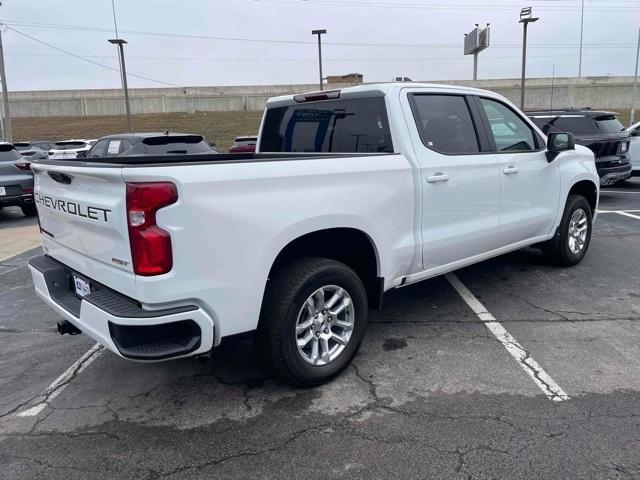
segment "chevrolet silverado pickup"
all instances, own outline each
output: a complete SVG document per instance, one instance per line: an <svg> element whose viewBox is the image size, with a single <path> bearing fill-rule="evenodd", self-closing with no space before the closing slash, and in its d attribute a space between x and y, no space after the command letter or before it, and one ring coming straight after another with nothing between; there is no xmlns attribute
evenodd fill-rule
<svg viewBox="0 0 640 480"><path fill-rule="evenodd" d="M509 101L494 93L466 87L395 83L272 98L267 104L259 134L257 153L96 158L35 162L35 190L45 255L30 262L35 291L64 319L62 332L84 332L121 357L145 362L205 354L226 340L241 334L252 334L267 365L284 380L300 385L317 385L333 377L350 363L364 336L369 308L380 309L384 292L423 280L524 247L537 246L557 264L568 266L578 263L587 251L598 203L599 183L592 151L575 143L570 133L554 132L547 137Z"/></svg>

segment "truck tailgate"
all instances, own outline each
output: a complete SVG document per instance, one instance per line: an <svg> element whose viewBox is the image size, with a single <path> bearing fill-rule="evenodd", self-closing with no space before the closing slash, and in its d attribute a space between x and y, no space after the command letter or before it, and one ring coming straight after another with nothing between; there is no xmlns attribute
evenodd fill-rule
<svg viewBox="0 0 640 480"><path fill-rule="evenodd" d="M126 215L126 185L122 178L122 168L102 168L62 165L40 164L34 167L35 195L43 237L43 246L46 252L57 260L99 282L125 293L135 292L135 277L132 266Z"/></svg>

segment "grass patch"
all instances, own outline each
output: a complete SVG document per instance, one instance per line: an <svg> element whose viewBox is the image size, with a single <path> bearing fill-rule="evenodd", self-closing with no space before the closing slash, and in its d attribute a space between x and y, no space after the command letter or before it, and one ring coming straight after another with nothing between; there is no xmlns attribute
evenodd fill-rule
<svg viewBox="0 0 640 480"><path fill-rule="evenodd" d="M262 116L262 112L242 112L212 112L149 114L132 116L132 124L134 132L160 132L168 130L174 132L200 134L216 144L221 152L226 152L233 143L236 136L257 134ZM16 118L12 120L13 136L15 140L63 140L71 138L98 138L102 136L126 132L126 118L122 116L100 116L98 117L44 117Z"/></svg>

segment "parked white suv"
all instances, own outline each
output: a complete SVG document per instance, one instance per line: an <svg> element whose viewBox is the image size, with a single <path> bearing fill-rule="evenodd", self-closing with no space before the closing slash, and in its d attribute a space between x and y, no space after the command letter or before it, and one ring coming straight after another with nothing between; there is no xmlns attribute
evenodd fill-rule
<svg viewBox="0 0 640 480"><path fill-rule="evenodd" d="M627 130L630 134L629 154L632 165L632 176L640 176L640 122L637 122L629 127Z"/></svg>
<svg viewBox="0 0 640 480"><path fill-rule="evenodd" d="M88 151L90 150L92 145L91 140L86 140L72 139L70 140L61 141L55 143L48 153L51 160L55 160L74 159L85 156Z"/></svg>
<svg viewBox="0 0 640 480"><path fill-rule="evenodd" d="M33 166L45 255L30 262L36 292L66 321L61 331L83 331L115 353L129 359L149 361L203 354L233 335L253 332L266 363L283 379L301 385L314 385L329 380L347 365L363 340L369 308L379 308L385 291L430 278L520 248L536 245L561 266L576 265L587 251L598 201L599 181L591 150L574 144L571 134L556 132L546 139L532 122L511 103L495 93L465 87L396 83L273 98L267 104L255 154L94 158L68 162L41 161Z"/></svg>

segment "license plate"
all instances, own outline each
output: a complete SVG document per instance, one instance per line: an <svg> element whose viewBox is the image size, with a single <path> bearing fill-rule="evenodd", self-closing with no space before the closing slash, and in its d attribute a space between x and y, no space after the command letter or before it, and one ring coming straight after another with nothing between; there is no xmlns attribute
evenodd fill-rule
<svg viewBox="0 0 640 480"><path fill-rule="evenodd" d="M6 191L5 187L0 187L0 196L6 196Z"/></svg>
<svg viewBox="0 0 640 480"><path fill-rule="evenodd" d="M75 293L80 297L84 297L91 293L90 283L87 281L77 276L73 275L74 285L75 289Z"/></svg>

